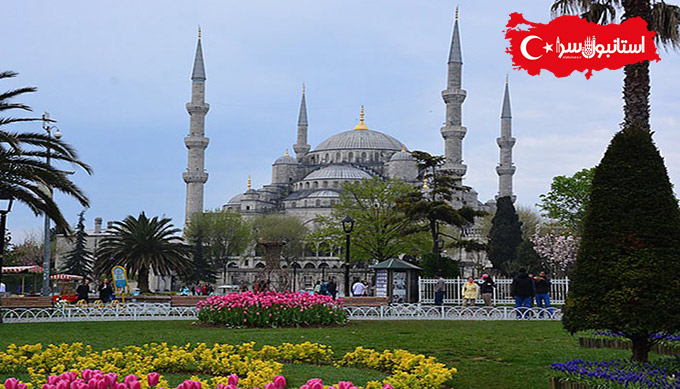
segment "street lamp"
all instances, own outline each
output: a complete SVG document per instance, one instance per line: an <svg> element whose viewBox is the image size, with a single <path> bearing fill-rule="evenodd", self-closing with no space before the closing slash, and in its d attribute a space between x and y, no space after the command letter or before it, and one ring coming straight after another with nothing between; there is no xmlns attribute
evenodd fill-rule
<svg viewBox="0 0 680 389"><path fill-rule="evenodd" d="M43 279L41 296L50 296L50 218L45 211L44 220L44 241L43 264ZM48 112L44 112L42 116L43 126L42 124L43 129L47 132L48 138L53 137L58 140L61 139L62 135L61 131L55 126L48 124L54 122L54 120L50 119L50 115ZM49 146L46 146L46 164L50 166L50 156L51 150ZM52 188L46 184L46 191L49 197L52 198ZM54 130L54 134L52 134L52 130Z"/></svg>
<svg viewBox="0 0 680 389"><path fill-rule="evenodd" d="M437 237L437 238L435 241L437 249L437 254L438 258L441 258L441 253L444 247L444 240L443 240L439 237Z"/></svg>
<svg viewBox="0 0 680 389"><path fill-rule="evenodd" d="M2 271L4 263L5 238L6 226L6 216L11 210L13 202L13 197L4 192L0 192L0 285L2 285ZM0 323L2 323L2 315L0 312Z"/></svg>
<svg viewBox="0 0 680 389"><path fill-rule="evenodd" d="M344 282L345 290L345 295L347 298L350 294L350 279L349 281L350 273L350 234L353 230L355 220L350 217L348 212L346 216L341 222L343 229L346 235L345 265L345 278Z"/></svg>

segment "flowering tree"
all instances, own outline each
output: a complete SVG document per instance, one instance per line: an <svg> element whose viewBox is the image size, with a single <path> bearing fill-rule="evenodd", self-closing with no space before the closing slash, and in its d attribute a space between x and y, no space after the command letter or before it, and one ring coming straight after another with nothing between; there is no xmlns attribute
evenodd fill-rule
<svg viewBox="0 0 680 389"><path fill-rule="evenodd" d="M530 239L534 246L535 250L542 259L552 275L560 277L566 276L567 271L569 270L576 259L581 238L570 235L557 235L552 232L542 235L540 233L540 225L537 225L534 234Z"/></svg>

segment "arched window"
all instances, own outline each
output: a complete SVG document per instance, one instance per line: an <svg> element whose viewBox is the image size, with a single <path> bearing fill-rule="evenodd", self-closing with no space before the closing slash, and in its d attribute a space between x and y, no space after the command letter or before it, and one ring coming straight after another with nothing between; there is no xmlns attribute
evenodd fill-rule
<svg viewBox="0 0 680 389"><path fill-rule="evenodd" d="M339 185L338 181L334 181L333 183L333 187L336 188L340 187L339 186Z"/></svg>
<svg viewBox="0 0 680 389"><path fill-rule="evenodd" d="M265 264L261 262L259 262L254 266L257 268L265 268Z"/></svg>
<svg viewBox="0 0 680 389"><path fill-rule="evenodd" d="M322 186L324 188L328 188L328 181L323 181Z"/></svg>
<svg viewBox="0 0 680 389"><path fill-rule="evenodd" d="M362 152L361 156L361 160L362 162L366 162L367 160L367 156L366 152Z"/></svg>
<svg viewBox="0 0 680 389"><path fill-rule="evenodd" d="M308 189L310 188L310 183L308 182L305 183L305 188Z"/></svg>
<svg viewBox="0 0 680 389"><path fill-rule="evenodd" d="M316 189L320 186L319 185L317 181L314 181L313 184L313 188Z"/></svg>
<svg viewBox="0 0 680 389"><path fill-rule="evenodd" d="M299 263L295 262L291 265L292 268L299 269L301 268L301 265Z"/></svg>
<svg viewBox="0 0 680 389"><path fill-rule="evenodd" d="M309 262L304 265L304 269L314 269L316 268L314 264L310 262Z"/></svg>
<svg viewBox="0 0 680 389"><path fill-rule="evenodd" d="M296 202L292 202L292 206L291 204L292 208L296 208Z"/></svg>
<svg viewBox="0 0 680 389"><path fill-rule="evenodd" d="M234 262L230 262L227 267L230 268L238 268L238 265Z"/></svg>
<svg viewBox="0 0 680 389"><path fill-rule="evenodd" d="M327 152L324 157L324 163L328 163L329 161L329 155Z"/></svg>
<svg viewBox="0 0 680 389"><path fill-rule="evenodd" d="M348 162L353 162L353 158L354 158L353 152L349 152L348 157Z"/></svg>
<svg viewBox="0 0 680 389"><path fill-rule="evenodd" d="M340 152L336 152L335 157L335 162L340 162L341 160L341 154Z"/></svg>
<svg viewBox="0 0 680 389"><path fill-rule="evenodd" d="M304 207L307 207L307 200L304 200Z"/></svg>
<svg viewBox="0 0 680 389"><path fill-rule="evenodd" d="M377 151L374 155L374 159L376 162L380 161L380 155Z"/></svg>
<svg viewBox="0 0 680 389"><path fill-rule="evenodd" d="M315 202L316 207L320 207L321 203L321 202L318 198Z"/></svg>
<svg viewBox="0 0 680 389"><path fill-rule="evenodd" d="M250 206L246 206L246 210L250 210Z"/></svg>

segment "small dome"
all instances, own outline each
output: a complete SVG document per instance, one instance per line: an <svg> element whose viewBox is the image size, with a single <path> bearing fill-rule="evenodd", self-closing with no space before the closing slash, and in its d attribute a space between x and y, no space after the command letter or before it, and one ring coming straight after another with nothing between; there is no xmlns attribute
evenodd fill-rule
<svg viewBox="0 0 680 389"><path fill-rule="evenodd" d="M398 151L402 149L403 144L394 138L381 132L368 129L363 130L349 130L332 136L321 143L312 152L331 150L353 150L357 149L380 150L385 150Z"/></svg>
<svg viewBox="0 0 680 389"><path fill-rule="evenodd" d="M390 157L390 162L397 161L413 161L415 160L411 154L404 149L406 148L402 148L402 151L400 151L392 155L391 159Z"/></svg>
<svg viewBox="0 0 680 389"><path fill-rule="evenodd" d="M304 180L334 179L370 179L372 176L368 173L360 169L351 166L341 165L331 165L315 171L306 176Z"/></svg>
<svg viewBox="0 0 680 389"><path fill-rule="evenodd" d="M280 157L275 160L274 165L287 164L297 164L297 160L289 155L287 149L285 154L286 155L284 155Z"/></svg>
<svg viewBox="0 0 680 389"><path fill-rule="evenodd" d="M340 196L339 192L328 190L319 190L321 191L316 191L307 196L309 198L339 198Z"/></svg>
<svg viewBox="0 0 680 389"><path fill-rule="evenodd" d="M240 203L243 197L243 194L238 194L234 196L228 201L228 204L236 204Z"/></svg>

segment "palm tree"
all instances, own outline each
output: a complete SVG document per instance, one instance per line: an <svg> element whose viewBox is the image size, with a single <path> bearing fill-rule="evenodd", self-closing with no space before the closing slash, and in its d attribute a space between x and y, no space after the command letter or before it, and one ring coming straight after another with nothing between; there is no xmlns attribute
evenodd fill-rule
<svg viewBox="0 0 680 389"><path fill-rule="evenodd" d="M4 130L3 126L17 123L42 120L35 118L0 117L0 192L11 196L31 209L36 215L45 214L56 223L58 229L62 231L70 231L70 227L50 193L44 187L55 189L76 199L85 207L89 207L89 201L81 189L68 178L67 173L46 162L47 154L54 162L63 161L78 166L91 175L92 169L78 158L77 152L67 143L41 133L17 133ZM0 93L0 111L20 110L31 111L30 106L9 101L25 93L35 92L37 88L25 87ZM3 70L0 74L0 80L16 77L17 73Z"/></svg>
<svg viewBox="0 0 680 389"><path fill-rule="evenodd" d="M186 245L178 234L182 230L173 226L169 218L161 218L156 217L149 219L143 211L138 217L128 216L121 222L114 222L112 228L112 235L103 239L97 254L96 270L99 274L106 273L116 264L125 267L130 277L137 277L139 289L143 292L150 292L148 276L151 269L157 275L165 276L170 275L174 272L183 273L190 267L190 247Z"/></svg>
<svg viewBox="0 0 680 389"><path fill-rule="evenodd" d="M649 30L656 32L655 38L656 42L668 50L680 48L680 36L678 30L680 23L680 7L666 3L662 0L555 0L551 8L553 15L580 13L583 18L591 22L602 24L610 23L617 20L617 10L622 10L621 20L624 21L631 18L640 17L647 22ZM650 109L649 102L650 90L649 61L644 61L636 64L626 65L624 69L625 78L623 91L624 99L624 117L623 128L632 128L634 124L645 130L650 132L649 113Z"/></svg>

